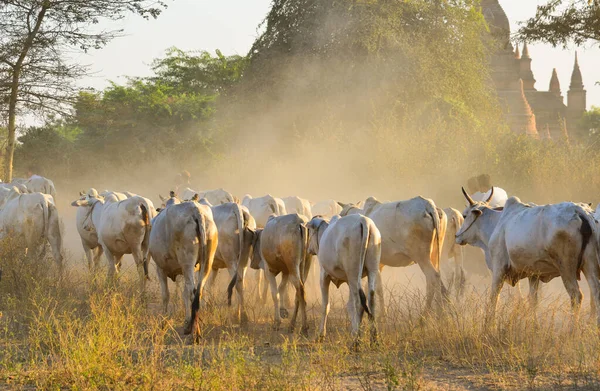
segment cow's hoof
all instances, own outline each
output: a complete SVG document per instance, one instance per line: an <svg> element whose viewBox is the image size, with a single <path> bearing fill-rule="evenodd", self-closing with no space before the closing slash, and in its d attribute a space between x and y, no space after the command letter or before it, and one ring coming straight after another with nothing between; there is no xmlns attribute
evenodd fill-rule
<svg viewBox="0 0 600 391"><path fill-rule="evenodd" d="M287 309L285 308L280 308L280 315L282 319L287 319L289 315L289 313Z"/></svg>

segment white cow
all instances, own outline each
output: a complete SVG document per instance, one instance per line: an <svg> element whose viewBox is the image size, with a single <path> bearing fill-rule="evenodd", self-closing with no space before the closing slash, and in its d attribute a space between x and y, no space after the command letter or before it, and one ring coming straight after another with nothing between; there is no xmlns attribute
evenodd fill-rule
<svg viewBox="0 0 600 391"><path fill-rule="evenodd" d="M253 218L244 206L234 203L228 203L211 207L214 221L218 231L218 245L212 266L212 276L208 285L213 288L219 269L227 269L231 279L228 289L228 305L231 305L231 297L235 286L237 292L238 304L236 314L242 325L248 323L248 317L244 307L244 279L253 242L256 225Z"/></svg>
<svg viewBox="0 0 600 391"><path fill-rule="evenodd" d="M179 193L179 198L186 201L192 200L193 196L197 194L199 199L204 198L212 205L220 205L225 203L234 202L238 201L233 195L222 188L208 191L196 191L189 188L185 188Z"/></svg>
<svg viewBox="0 0 600 391"><path fill-rule="evenodd" d="M98 269L100 260L103 253L103 249L98 240L97 232L91 218L91 209L85 208L77 208L76 217L76 227L79 234L87 261L89 270L94 271ZM119 202L128 198L124 193L114 192L106 190L99 195L95 189L90 189L87 194L84 191L80 192L81 200L86 197L97 198L101 198L107 203Z"/></svg>
<svg viewBox="0 0 600 391"><path fill-rule="evenodd" d="M51 180L41 176L34 175L23 183L27 188L31 192L37 192L50 195L56 199L56 192L54 184Z"/></svg>
<svg viewBox="0 0 600 391"><path fill-rule="evenodd" d="M182 202L181 201L176 195L174 191L170 191L169 196L169 198L159 195L159 199L160 198L162 203L161 208L162 209L163 209L172 205L178 204Z"/></svg>
<svg viewBox="0 0 600 391"><path fill-rule="evenodd" d="M119 201L136 196L136 194L127 191L123 192L118 192L106 190L102 191L104 192L98 194L106 199L108 197L113 196Z"/></svg>
<svg viewBox="0 0 600 391"><path fill-rule="evenodd" d="M140 196L136 196L117 202L107 202L101 197L96 198L97 191L91 188L87 194L72 202L72 205L84 209L86 215L91 216L91 223L87 223L88 230L94 230L97 234L99 242L108 260L108 276L111 280L118 271L124 254L132 254L138 270L142 293L145 289L145 282L147 278L148 250L152 219L156 214L154 206L150 200Z"/></svg>
<svg viewBox="0 0 600 391"><path fill-rule="evenodd" d="M312 218L312 211L310 201L301 198L296 196L289 196L291 197L286 197L281 200L283 200L286 212L290 214L295 213L306 216L308 219Z"/></svg>
<svg viewBox="0 0 600 391"><path fill-rule="evenodd" d="M371 196L366 200L363 211L351 205L347 205L340 215L344 216L353 211L363 214L374 221L382 236L382 243L381 266L402 267L418 264L425 276L427 285L426 290L426 308L429 309L436 295L447 297L447 292L442 282L439 271L439 265L446 227L443 211L435 206L433 201L419 196L405 201L381 203ZM381 281L379 279L377 289L383 306L383 290Z"/></svg>
<svg viewBox="0 0 600 391"><path fill-rule="evenodd" d="M61 270L63 265L62 242L59 216L52 196L40 193L31 193L23 194L14 186L10 193L6 197L4 206L0 212L0 239L11 237L23 241L28 251L32 251L49 242L54 259Z"/></svg>
<svg viewBox="0 0 600 391"><path fill-rule="evenodd" d="M27 193L31 193L32 191L28 189L25 185L26 180L28 179L14 178L12 182L10 183L0 183L0 188L4 187L5 188L11 189L15 187L23 194Z"/></svg>
<svg viewBox="0 0 600 391"><path fill-rule="evenodd" d="M322 297L322 316L319 333L319 338L323 338L326 333L326 323L329 310L329 286L332 281L338 288L344 282L348 284L350 293L348 304L349 315L352 323L352 335L357 338L363 314L367 312L371 325L371 336L373 343L376 339L376 329L375 325L376 305L375 294L379 271L381 251L381 235L374 222L369 218L362 215L353 215L340 218L334 217L330 223L319 217L313 218L307 225L309 232L309 252L316 255L321 266L320 281ZM368 302L361 285L361 280L365 275L368 279Z"/></svg>
<svg viewBox="0 0 600 391"><path fill-rule="evenodd" d="M493 319L499 294L505 281L514 286L520 279L529 278L530 288L530 300L533 307L537 306L539 281L546 282L560 276L571 299L574 314L578 313L582 298L577 280L582 270L587 280L596 309L597 321L600 327L600 283L599 250L596 223L589 213L579 205L569 202L540 206L533 206L521 203L517 197L512 197L506 202L503 211L496 211L490 208L487 203L474 201L463 189L463 193L469 204L464 213L466 217L463 225L456 236L456 242L462 245L469 244L482 248L486 255L486 262L492 273L491 307L487 319Z"/></svg>
<svg viewBox="0 0 600 391"><path fill-rule="evenodd" d="M211 209L196 202L186 202L169 206L162 211L152 220L153 226L150 236L150 253L156 264L157 274L161 287L163 310L166 315L168 310L169 296L167 277L175 281L178 275L183 274L185 282L183 296L185 311L185 318L184 333L188 334L197 329L198 322L197 318L199 306L205 284L211 271L213 260L218 244L218 235ZM194 269L199 265L199 276L196 287L194 283Z"/></svg>
<svg viewBox="0 0 600 391"><path fill-rule="evenodd" d="M31 193L31 191L29 191L25 185L21 184L4 183L0 183L0 210L3 207L7 197L15 187L21 194Z"/></svg>
<svg viewBox="0 0 600 391"><path fill-rule="evenodd" d="M242 205L246 207L255 220L257 228L264 228L268 220L271 215L282 216L287 214L283 200L270 195L254 198L247 193L242 200ZM256 282L259 298L262 302L266 302L267 292L267 285L263 284L262 273L259 269L256 276ZM287 284L286 277L282 275L282 289L285 289ZM285 318L286 314L285 308L282 312Z"/></svg>
<svg viewBox="0 0 600 391"><path fill-rule="evenodd" d="M447 218L447 225L446 232L442 249L442 259L441 264L444 265L448 263L450 259L453 259L454 265L454 269L452 273L451 282L452 286L456 289L456 296L460 297L463 293L466 280L465 272L463 267L464 261L464 247L457 244L455 240L456 233L459 231L464 221L462 214L457 210L453 208L445 208L443 210Z"/></svg>
<svg viewBox="0 0 600 391"><path fill-rule="evenodd" d="M256 198L252 198L252 196L246 194L242 201L242 205L248 208L249 212L254 218L258 228L264 228L268 220L271 215L280 216L287 214L285 207L285 205L281 199L268 195Z"/></svg>
<svg viewBox="0 0 600 391"><path fill-rule="evenodd" d="M2 209L12 191L12 187L10 187L0 186L0 210Z"/></svg>
<svg viewBox="0 0 600 391"><path fill-rule="evenodd" d="M490 200L486 203L492 208L503 208L508 198L507 192L503 189L499 187L492 187L490 190L484 193L478 192L472 194L471 197L474 201L479 202L486 202L486 200Z"/></svg>
<svg viewBox="0 0 600 391"><path fill-rule="evenodd" d="M342 211L342 206L332 199L321 201L311 205L312 216L321 216L327 219L329 219L336 215L340 214Z"/></svg>
<svg viewBox="0 0 600 391"><path fill-rule="evenodd" d="M305 225L307 221L306 217L296 214L290 214L282 216L271 217L263 230L257 230L253 255L253 259L260 259L264 264L265 277L269 283L274 305L274 328L278 329L281 323L281 314L279 306L279 291L275 277L280 273L288 278L296 290L295 308L290 324L290 333L294 329L299 309L302 315L302 333L306 334L308 330L308 324L306 310L306 302L304 286L307 274L310 267L311 257L307 250L308 242L308 232Z"/></svg>

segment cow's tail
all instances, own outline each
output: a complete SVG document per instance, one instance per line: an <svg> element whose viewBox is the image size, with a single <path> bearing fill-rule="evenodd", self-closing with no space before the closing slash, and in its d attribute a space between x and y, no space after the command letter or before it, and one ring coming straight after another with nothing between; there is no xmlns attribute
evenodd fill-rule
<svg viewBox="0 0 600 391"><path fill-rule="evenodd" d="M300 277L300 294L304 301L305 299L305 291L304 287L305 281L305 273L304 271L306 267L307 256L308 246L308 228L304 223L300 223L299 226L301 240L300 247L300 255L301 257L299 265Z"/></svg>
<svg viewBox="0 0 600 391"><path fill-rule="evenodd" d="M189 324L189 329L185 329L187 335L194 330L197 323L197 316L200 306L200 293L204 276L206 269L208 266L209 251L208 246L206 228L206 219L203 213L201 213L196 209L193 217L195 224L197 238L199 243L197 262L200 266L200 272L192 303L191 320Z"/></svg>
<svg viewBox="0 0 600 391"><path fill-rule="evenodd" d="M434 256L432 260L432 263L435 269L439 271L439 267L442 254L441 222L436 206L431 202L427 202L426 207L426 213L432 218L435 238L434 237L435 243L431 243L436 247L434 252Z"/></svg>
<svg viewBox="0 0 600 391"><path fill-rule="evenodd" d="M228 306L231 306L232 302L232 300L233 290L236 284L238 276L238 272L236 271L227 288L227 302Z"/></svg>
<svg viewBox="0 0 600 391"><path fill-rule="evenodd" d="M432 201L428 201L426 205L426 211L431 217L433 221L433 225L435 232L435 243L433 243L436 248L429 253L435 253L431 260L432 264L437 272L439 273L440 269L440 263L442 256L443 237L445 233L442 230L442 224L439 213L438 209ZM444 299L448 300L448 291L440 277L441 292ZM439 210L440 212L444 213L440 208Z"/></svg>
<svg viewBox="0 0 600 391"><path fill-rule="evenodd" d="M145 278L148 279L149 277L148 269L149 259L149 254L148 250L149 248L150 232L151 228L149 212L149 207L145 201L140 204L141 214L142 220L144 224L144 237L142 243L142 249L144 258L143 261L143 267Z"/></svg>
<svg viewBox="0 0 600 391"><path fill-rule="evenodd" d="M238 227L239 249L238 254L238 260L236 270L236 272L233 277L228 286L227 291L228 299L227 297L228 306L231 306L233 290L237 281L240 270L240 265L243 265L244 245L245 241L244 238L245 234L243 213L240 206L236 204L233 209L236 216L237 223Z"/></svg>
<svg viewBox="0 0 600 391"><path fill-rule="evenodd" d="M600 249L598 245L598 233L596 224L592 216L587 213L581 208L577 206L577 213L580 218L582 222L580 228L580 232L582 239L582 244L578 259L578 264L577 269L578 273L582 268L584 258L584 254L587 248L591 242L594 247L594 256L596 259L596 263L600 263Z"/></svg>
<svg viewBox="0 0 600 391"><path fill-rule="evenodd" d="M50 221L50 213L49 204L48 202L45 198L41 204L43 212L43 219L44 223L43 234L43 239L48 240L49 240Z"/></svg>
<svg viewBox="0 0 600 391"><path fill-rule="evenodd" d="M360 255L358 273L358 289L360 301L362 307L367 314L369 319L373 319L373 315L368 306L367 299L361 284L362 276L364 268L368 246L370 238L370 230L368 225L365 221L361 221L360 225L361 227L361 240Z"/></svg>

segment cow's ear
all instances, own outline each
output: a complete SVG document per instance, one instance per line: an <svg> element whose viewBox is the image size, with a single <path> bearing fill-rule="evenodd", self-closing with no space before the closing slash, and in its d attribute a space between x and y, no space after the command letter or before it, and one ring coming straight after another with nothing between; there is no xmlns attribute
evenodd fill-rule
<svg viewBox="0 0 600 391"><path fill-rule="evenodd" d="M79 194L80 196L84 196L85 194L85 192L84 191L80 191Z"/></svg>
<svg viewBox="0 0 600 391"><path fill-rule="evenodd" d="M478 209L474 209L472 212L476 217L482 215L482 211Z"/></svg>

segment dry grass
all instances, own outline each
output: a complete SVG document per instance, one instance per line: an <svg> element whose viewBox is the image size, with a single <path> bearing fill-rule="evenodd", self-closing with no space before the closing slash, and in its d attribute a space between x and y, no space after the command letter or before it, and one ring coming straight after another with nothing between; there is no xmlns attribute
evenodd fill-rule
<svg viewBox="0 0 600 391"><path fill-rule="evenodd" d="M0 286L0 389L168 389L225 390L265 389L286 390L327 390L350 389L360 390L567 389L596 389L600 388L598 330L585 311L577 324L571 323L567 294L547 295L534 315L522 300L507 298L502 302L495 327L486 329L482 322L487 300L485 294L473 291L459 302L453 302L442 314L423 316L421 290L399 285L386 286L387 316L381 325L379 345L372 347L365 341L358 352L353 352L343 294L335 293L325 343L315 343L314 336L320 305L316 301L311 308L311 334L310 338L271 330L271 305L257 304L252 278L247 278L250 325L243 331L232 319L221 291L202 314L203 330L202 340L196 345L180 335L183 309L173 283L172 312L167 318L160 316L158 286L152 282L146 297L139 297L135 272L124 272L115 286L107 285L103 273L93 277L85 271L71 271L59 282L51 260L32 260L13 251L5 243L1 256L4 274Z"/></svg>

